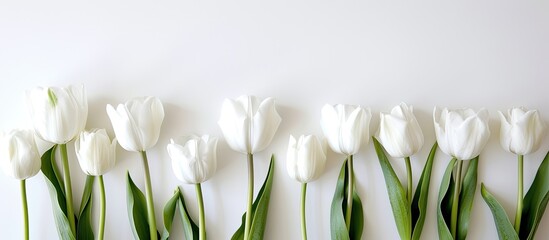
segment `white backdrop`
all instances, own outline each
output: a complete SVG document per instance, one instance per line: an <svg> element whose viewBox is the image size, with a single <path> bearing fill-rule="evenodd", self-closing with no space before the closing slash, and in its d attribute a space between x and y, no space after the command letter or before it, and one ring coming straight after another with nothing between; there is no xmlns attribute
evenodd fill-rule
<svg viewBox="0 0 549 240"><path fill-rule="evenodd" d="M326 103L350 103L371 107L374 114L370 130L376 132L380 113L403 101L413 105L426 137L426 146L413 158L414 180L416 184L434 137L432 126L432 110L434 106L486 108L490 111L492 136L480 159L479 182L485 182L513 219L516 200L516 159L499 146L499 122L496 111L518 106L539 109L545 120L549 117L549 108L547 96L549 69L549 1L461 1L457 3L434 1L278 1L89 1L0 1L0 89L1 129L30 126L24 91L37 86L64 86L70 84L84 84L88 93L90 115L86 128L102 127L113 133L105 109L106 104L118 104L136 96L155 95L163 101L166 115L159 142L149 153L158 225L162 226L162 208L177 185L181 185L192 216L197 217L194 187L182 184L173 176L169 158L165 149L170 137L195 133L222 137L217 123L223 99L246 94L276 97L282 123L270 147L256 156L256 193L266 174L270 153L278 156L265 239L299 239L299 184L286 175L285 156L289 134L321 134L319 123L321 107ZM246 157L233 151L220 140L218 171L211 180L203 184L209 239L228 239L236 229L246 206ZM364 239L398 239L381 169L370 141L355 158L356 181L365 209ZM107 199L106 239L128 239L132 237L126 210L125 172L130 171L137 184L144 189L139 155L119 148L117 167L105 176ZM319 180L309 184L307 203L309 239L329 239L329 208L343 156L330 152L326 170ZM28 181L31 239L57 239L50 202L42 173ZM0 174L0 230L2 239L21 239L22 228L18 182ZM468 239L496 239L497 235L490 211L477 190ZM439 151L434 165L429 200L429 211L422 239L437 238L435 209L439 183L450 157ZM525 157L525 184L527 189L542 158L549 149L549 141L545 138L540 151ZM75 160L72 142L69 146L76 210L79 206L84 176ZM541 222L537 238L549 235L549 216ZM403 162L395 159L393 163L401 175L405 174ZM180 221L175 220L175 237L182 237ZM99 209L94 208L94 223Z"/></svg>

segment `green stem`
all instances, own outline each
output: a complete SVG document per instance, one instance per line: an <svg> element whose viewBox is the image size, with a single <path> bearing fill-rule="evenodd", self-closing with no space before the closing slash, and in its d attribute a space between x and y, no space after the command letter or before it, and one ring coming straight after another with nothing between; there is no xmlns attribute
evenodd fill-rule
<svg viewBox="0 0 549 240"><path fill-rule="evenodd" d="M28 209L27 201L26 188L26 180L24 179L20 181L20 183L21 195L23 212L24 226L24 238L25 240L29 240L29 228Z"/></svg>
<svg viewBox="0 0 549 240"><path fill-rule="evenodd" d="M515 223L514 227L517 233L519 233L520 229L522 213L523 205L523 155L518 155L518 186L517 201L517 205L515 219Z"/></svg>
<svg viewBox="0 0 549 240"><path fill-rule="evenodd" d="M410 158L411 157L406 157L403 159L405 159L407 174L407 198L409 202L410 206L411 205L413 196L412 195L413 190L412 173Z"/></svg>
<svg viewBox="0 0 549 240"><path fill-rule="evenodd" d="M306 195L307 183L302 183L301 198L301 224L302 240L307 240L306 220Z"/></svg>
<svg viewBox="0 0 549 240"><path fill-rule="evenodd" d="M461 179L463 163L463 160L458 160L456 174L454 178L455 179L454 192L452 205L451 218L451 233L454 238L456 238L457 228L458 214L459 200L461 184L462 180Z"/></svg>
<svg viewBox="0 0 549 240"><path fill-rule="evenodd" d="M106 197L104 184L103 177L102 175L99 175L98 178L100 190L100 214L99 223L98 238L99 240L103 240L104 238L105 219L106 215Z"/></svg>
<svg viewBox="0 0 549 240"><path fill-rule="evenodd" d="M195 187L199 211L199 240L205 240L206 238L205 218L204 209L203 197L202 192L201 185L202 184L198 183L194 185L196 186Z"/></svg>
<svg viewBox="0 0 549 240"><path fill-rule="evenodd" d="M248 153L247 157L248 171L248 190L247 203L247 207L245 225L244 236L244 240L249 240L250 232L252 217L252 207L254 188L254 178L253 159L253 155L254 154Z"/></svg>
<svg viewBox="0 0 549 240"><path fill-rule="evenodd" d="M152 192L152 188L150 175L148 163L147 156L145 151L141 151L143 165L145 176L146 191L147 211L148 221L149 225L150 237L151 240L157 240L157 233L155 215L153 197Z"/></svg>
<svg viewBox="0 0 549 240"><path fill-rule="evenodd" d="M67 151L66 144L59 144L62 159L63 169L64 182L66 198L67 216L70 226L72 232L74 236L76 236L75 217L74 215L73 204L72 190L70 172L69 164L67 155Z"/></svg>
<svg viewBox="0 0 549 240"><path fill-rule="evenodd" d="M353 165L353 155L349 155L348 158L347 164L348 170L347 168L348 174L348 182L347 187L348 185L347 192L347 200L345 216L345 220L347 228L349 231L351 225L351 221L353 200L354 178Z"/></svg>

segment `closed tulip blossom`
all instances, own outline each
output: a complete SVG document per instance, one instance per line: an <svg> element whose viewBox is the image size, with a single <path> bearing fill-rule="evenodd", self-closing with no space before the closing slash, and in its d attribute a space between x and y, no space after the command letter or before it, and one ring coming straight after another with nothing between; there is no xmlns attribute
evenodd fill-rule
<svg viewBox="0 0 549 240"><path fill-rule="evenodd" d="M104 187L103 175L114 167L116 162L116 152L117 142L116 138L111 141L105 129L92 129L94 130L82 132L75 143L75 151L81 167L82 171L88 175L97 176L100 187L101 210L99 224L98 239L103 240L104 235L106 204L105 188Z"/></svg>
<svg viewBox="0 0 549 240"><path fill-rule="evenodd" d="M248 190L247 207L244 230L244 239L249 239L252 220L253 183L254 179L253 160L253 154L264 150L271 142L281 122L281 118L276 109L274 98L268 98L261 100L254 96L248 96L244 95L234 99L225 99L222 106L221 115L218 123L226 141L231 148L236 151L242 153L247 154L248 174Z"/></svg>
<svg viewBox="0 0 549 240"><path fill-rule="evenodd" d="M0 134L0 164L5 174L15 179L20 180L24 223L24 239L29 240L29 227L27 201L26 188L26 179L36 175L40 171L41 165L41 159L35 141L33 132L29 130L21 130L17 129L6 132Z"/></svg>
<svg viewBox="0 0 549 240"><path fill-rule="evenodd" d="M315 135L301 135L297 141L291 134L287 154L287 171L290 177L302 183L301 202L301 219L302 239L307 240L306 221L305 208L307 183L314 180L320 176L324 169L326 158L326 151L322 144Z"/></svg>
<svg viewBox="0 0 549 240"><path fill-rule="evenodd" d="M160 100L155 97L149 96L147 97L137 97L123 104L119 104L115 109L111 104L107 105L106 109L115 133L119 143L125 150L140 153L142 157L142 163L144 167L144 173L146 189L147 217L148 217L150 239L157 240L157 233L153 199L152 188L146 150L154 146L157 142L160 134L160 130L164 117L164 109Z"/></svg>

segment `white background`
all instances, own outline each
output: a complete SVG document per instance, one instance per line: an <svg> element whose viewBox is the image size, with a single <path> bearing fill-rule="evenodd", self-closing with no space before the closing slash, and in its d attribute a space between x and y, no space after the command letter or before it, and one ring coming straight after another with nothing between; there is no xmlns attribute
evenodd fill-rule
<svg viewBox="0 0 549 240"><path fill-rule="evenodd" d="M402 101L413 105L426 137L426 146L413 159L414 183L418 178L434 138L432 111L434 106L486 108L490 111L492 136L480 159L479 183L484 182L503 205L513 220L516 201L516 158L499 146L499 122L497 111L519 105L539 109L546 121L549 116L549 108L547 96L549 69L549 1L462 1L458 3L405 1L223 1L207 1L1 1L0 6L0 89L0 128L30 127L24 92L36 86L65 86L69 84L84 84L88 94L90 112L87 128L105 128L112 134L112 128L105 111L106 104L119 104L136 96L155 95L163 101L166 115L159 142L149 153L158 227L162 226L162 209L175 187L181 185L192 216L197 217L196 199L193 187L180 183L172 173L170 161L165 149L170 137L195 133L222 137L217 123L223 99L246 94L276 98L279 112L283 120L271 146L265 151L256 155L256 192L266 174L270 153L277 154L276 169L265 239L299 239L299 184L286 175L285 156L289 134L321 134L319 125L320 109L326 103L350 103L371 107L374 114L370 130L376 133L380 111L385 111ZM231 150L224 141L220 141L218 170L214 177L203 185L209 239L228 239L240 224L240 218L245 209L247 185L245 156ZM356 180L365 211L364 239L398 239L381 169L370 141L355 158ZM119 148L117 167L105 176L107 195L106 239L128 239L132 237L126 210L125 172L129 170L139 187L144 188L139 155ZM319 180L309 184L307 204L309 239L329 239L329 208L343 156L330 152L326 170ZM48 192L41 173L28 181L31 239L57 239ZM0 230L2 239L19 239L23 236L18 182L0 174ZM422 239L437 239L435 209L439 183L450 157L439 151L434 164L429 200L429 211ZM477 191L468 239L496 239L497 235L490 211ZM525 157L525 183L527 189L542 158L549 149L549 141L545 139L539 152ZM72 142L69 146L76 210L79 206L84 176L75 160ZM549 217L545 216L537 233L540 240L549 234ZM402 160L394 160L393 164L403 179L404 167ZM181 221L175 220L174 236L181 237ZM94 222L99 210L96 204Z"/></svg>

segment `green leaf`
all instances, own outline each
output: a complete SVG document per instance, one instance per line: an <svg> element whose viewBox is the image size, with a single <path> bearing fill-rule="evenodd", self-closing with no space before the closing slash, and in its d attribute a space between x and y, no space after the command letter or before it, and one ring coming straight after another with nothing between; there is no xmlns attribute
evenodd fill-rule
<svg viewBox="0 0 549 240"><path fill-rule="evenodd" d="M353 206L351 220L351 224L349 232L349 238L352 239L361 239L362 233L363 233L364 219L363 208L362 203L356 190L356 185L355 183L353 190Z"/></svg>
<svg viewBox="0 0 549 240"><path fill-rule="evenodd" d="M145 240L150 239L149 226L147 215L146 201L144 195L141 191L135 184L130 175L127 171L127 205L130 223L132 230L135 239Z"/></svg>
<svg viewBox="0 0 549 240"><path fill-rule="evenodd" d="M95 177L93 176L87 176L85 186L83 193L81 207L80 206L79 216L77 224L77 238L80 240L94 240L94 236L91 219L92 199L92 193Z"/></svg>
<svg viewBox="0 0 549 240"><path fill-rule="evenodd" d="M252 205L252 222L250 232L250 238L255 240L256 239L263 239L264 231L265 229L268 211L268 208L272 186L274 173L274 155L272 155L270 162L269 169L265 180L257 196ZM245 214L247 213L243 213L241 225L234 234L231 238L231 240L244 240Z"/></svg>
<svg viewBox="0 0 549 240"><path fill-rule="evenodd" d="M453 238L449 227L446 219L450 217L444 217L449 214L448 205L452 206L451 205L452 193L454 191L449 191L451 185L452 179L452 175L453 169L456 163L456 159L452 159L449 163L444 174L440 187L438 200L437 213L437 223L438 229L439 239L444 240L452 240Z"/></svg>
<svg viewBox="0 0 549 240"><path fill-rule="evenodd" d="M436 152L438 146L436 142L435 142L430 152L424 167L416 189L412 203L411 207L412 219L412 225L413 231L412 240L419 240L421 235L424 224L427 214L427 206L431 175L434 159Z"/></svg>
<svg viewBox="0 0 549 240"><path fill-rule="evenodd" d="M477 184L477 175L479 156L469 161L469 164L465 175L460 193L459 207L457 227L457 240L465 240L467 235L471 212L474 200L475 193Z"/></svg>
<svg viewBox="0 0 549 240"><path fill-rule="evenodd" d="M179 199L179 188L177 187L172 197L166 204L163 211L163 216L165 229L162 235L161 239L163 240L168 239L171 229L174 215L175 215L176 206Z"/></svg>
<svg viewBox="0 0 549 240"><path fill-rule="evenodd" d="M390 201L396 225L401 239L410 239L412 235L410 205L406 197L406 193L402 186L402 184L388 160L384 149L375 137L372 137L376 152L383 172Z"/></svg>
<svg viewBox="0 0 549 240"><path fill-rule="evenodd" d="M347 171L346 173L347 165L347 161L345 160L342 165L338 179L336 184L336 188L332 202L331 207L330 223L331 231L331 236L332 240L349 240L349 234L346 227L344 211L342 206L344 202L345 196L344 192L345 190L345 184L347 176Z"/></svg>
<svg viewBox="0 0 549 240"><path fill-rule="evenodd" d="M519 240L518 236L514 229L514 228L509 219L504 209L497 200L490 192L486 190L484 184L481 184L481 194L486 203L492 212L495 223L498 232L499 240Z"/></svg>
<svg viewBox="0 0 549 240"><path fill-rule="evenodd" d="M187 209L184 203L184 199L182 193L178 187L174 190L174 194L172 197L167 203L164 208L163 214L165 229L162 235L161 239L164 240L169 238L175 213L177 207L179 207L180 213L182 219L183 231L185 239L198 239L198 228L196 224L192 220L189 216Z"/></svg>
<svg viewBox="0 0 549 240"><path fill-rule="evenodd" d="M65 240L74 240L75 238L70 226L66 213L66 201L64 191L63 184L60 178L58 178L56 172L58 172L54 161L55 157L55 150L57 145L55 145L48 150L42 155L41 160L41 170L45 177L46 182L51 200L54 218L59 236L60 239Z"/></svg>
<svg viewBox="0 0 549 240"><path fill-rule="evenodd" d="M522 213L522 220L519 235L521 239L533 239L538 226L543 216L546 205L543 203L549 190L549 152L547 154L539 167L533 182L530 188L524 198L524 207Z"/></svg>
<svg viewBox="0 0 549 240"><path fill-rule="evenodd" d="M199 239L199 229L197 225L195 223L190 217L190 215L186 206L182 192L180 190L180 196L177 204L180 211L181 220L183 225L184 234L188 240L192 239L197 240Z"/></svg>

